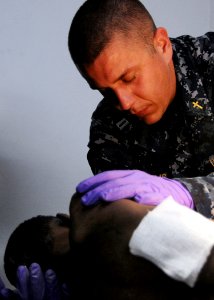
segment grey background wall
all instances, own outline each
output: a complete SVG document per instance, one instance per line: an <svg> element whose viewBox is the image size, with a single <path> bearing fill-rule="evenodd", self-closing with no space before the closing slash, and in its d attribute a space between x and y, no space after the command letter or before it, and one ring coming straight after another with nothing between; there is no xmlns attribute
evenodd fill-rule
<svg viewBox="0 0 214 300"><path fill-rule="evenodd" d="M81 180L92 175L86 158L90 119L91 114L101 98L98 93L90 90L75 68L70 58L67 48L67 36L71 20L78 7L82 4L83 0L36 0L0 0L0 165L0 274L5 280L2 263L5 245L11 231L23 220L39 214L54 214L59 211L67 213L70 197L75 189L76 184ZM167 27L171 36L186 34L199 35L214 28L214 21L211 17L214 12L214 0L145 0L144 3L153 15L157 25Z"/></svg>

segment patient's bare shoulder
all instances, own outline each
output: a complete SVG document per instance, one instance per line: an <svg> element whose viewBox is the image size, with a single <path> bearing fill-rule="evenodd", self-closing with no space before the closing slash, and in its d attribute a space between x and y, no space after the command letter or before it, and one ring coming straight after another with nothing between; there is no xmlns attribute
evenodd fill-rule
<svg viewBox="0 0 214 300"><path fill-rule="evenodd" d="M142 219L148 212L155 207L141 205L131 200L127 199L123 199L108 203L102 202L94 206L87 207L81 204L80 198L80 194L74 194L71 200L70 206L71 230L71 234L73 238L77 242L83 241L86 237L99 231L104 230L109 227L113 227L117 228L125 226L127 234L129 233L131 234L138 225Z"/></svg>
<svg viewBox="0 0 214 300"><path fill-rule="evenodd" d="M207 299L206 290L191 289L183 283L174 280L170 278L154 265L143 258L131 255L128 245L130 237L137 226L142 219L153 207L142 206L130 200L124 199L108 204L103 203L89 208L82 206L79 198L75 196L70 205L70 211L72 220L71 241L73 244L74 264L76 264L75 275L75 279L80 278L80 283L87 284L86 290L88 295L90 294L94 300L102 299L105 300L131 300L144 298L149 300L166 299L164 300L179 299L185 297L192 300L198 299L203 300ZM210 298L213 293L208 293Z"/></svg>

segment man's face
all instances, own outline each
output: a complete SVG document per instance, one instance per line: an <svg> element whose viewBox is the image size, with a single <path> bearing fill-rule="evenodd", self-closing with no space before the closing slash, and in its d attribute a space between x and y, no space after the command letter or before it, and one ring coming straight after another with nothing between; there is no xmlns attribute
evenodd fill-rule
<svg viewBox="0 0 214 300"><path fill-rule="evenodd" d="M148 124L152 124L160 120L175 94L176 84L174 68L172 60L172 50L170 41L167 35L166 29L158 28L153 39L153 49L146 48L143 43L131 38L126 38L123 36L117 36L112 39L111 43L107 45L104 49L91 65L85 66L86 72L93 86L103 94L113 91L118 100L118 108L122 110L128 110L143 120Z"/></svg>

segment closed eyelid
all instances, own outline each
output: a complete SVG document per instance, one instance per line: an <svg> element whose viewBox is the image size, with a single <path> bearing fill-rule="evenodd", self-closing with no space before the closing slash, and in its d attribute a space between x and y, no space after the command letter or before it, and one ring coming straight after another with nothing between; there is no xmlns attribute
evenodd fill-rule
<svg viewBox="0 0 214 300"><path fill-rule="evenodd" d="M136 78L136 74L134 73L129 73L131 74L127 74L122 77L121 80L125 82L130 82Z"/></svg>

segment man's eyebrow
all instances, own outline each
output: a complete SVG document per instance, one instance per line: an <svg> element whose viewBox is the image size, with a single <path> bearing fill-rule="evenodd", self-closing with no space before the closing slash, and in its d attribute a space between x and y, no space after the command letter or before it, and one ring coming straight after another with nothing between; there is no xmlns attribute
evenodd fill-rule
<svg viewBox="0 0 214 300"><path fill-rule="evenodd" d="M96 83L92 80L89 79L87 80L89 85L91 89L96 90L103 90L109 87L104 87L96 85ZM122 79L126 76L126 74L132 71L133 67L128 67L130 68L125 69L122 74L119 75L113 82L113 84Z"/></svg>
<svg viewBox="0 0 214 300"><path fill-rule="evenodd" d="M115 79L113 83L115 83L120 80L124 78L127 74L128 73L132 71L133 69L133 67L129 67L123 71L121 75L120 75Z"/></svg>

